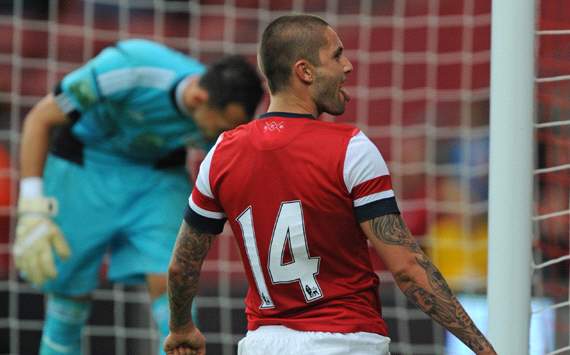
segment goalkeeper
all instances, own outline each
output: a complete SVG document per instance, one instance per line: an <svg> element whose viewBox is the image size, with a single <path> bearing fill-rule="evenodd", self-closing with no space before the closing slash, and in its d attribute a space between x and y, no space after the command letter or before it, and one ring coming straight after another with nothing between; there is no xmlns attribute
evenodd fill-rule
<svg viewBox="0 0 570 355"><path fill-rule="evenodd" d="M261 82L255 69L239 56L224 57L207 69L197 61L160 44L145 40L126 40L106 49L83 66L65 76L53 92L38 102L25 118L21 148L21 179L16 238L13 250L16 264L23 277L47 294L47 305L40 351L41 355L80 354L81 331L89 315L90 303L89 295L98 285L100 268L105 254L109 251L108 279L113 282L136 283L146 282L152 303L152 312L162 338L168 333L168 305L165 276L182 212L191 188L185 166L187 145L206 148L219 133L250 120L262 96Z"/></svg>

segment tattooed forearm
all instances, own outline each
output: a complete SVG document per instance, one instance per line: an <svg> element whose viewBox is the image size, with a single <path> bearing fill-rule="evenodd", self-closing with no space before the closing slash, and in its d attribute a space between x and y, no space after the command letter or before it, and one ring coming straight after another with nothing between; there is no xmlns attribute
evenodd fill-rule
<svg viewBox="0 0 570 355"><path fill-rule="evenodd" d="M175 330L183 328L191 323L191 306L193 299L197 292L199 278L202 264L209 250L214 236L207 234L203 234L196 231L183 222L178 235L169 270L168 277L168 290L170 309L170 326L171 330Z"/></svg>
<svg viewBox="0 0 570 355"><path fill-rule="evenodd" d="M407 228L400 215L387 215L370 220L369 224L376 238L382 242L392 246L402 246L411 252L415 263L410 267L395 273L395 279L407 298L433 319L449 330L465 343L470 349L476 352L486 351L493 352L493 348L471 319L454 295L443 276L423 252Z"/></svg>
<svg viewBox="0 0 570 355"><path fill-rule="evenodd" d="M428 281L432 287L435 293L443 297L450 298L454 296L446 281L441 273L429 259L424 255L417 257L416 258L418 263L426 272Z"/></svg>
<svg viewBox="0 0 570 355"><path fill-rule="evenodd" d="M479 330L453 294L443 277L434 265L425 256L417 257L418 264L425 270L429 284L428 288L424 285L403 273L395 275L395 279L407 298L433 319L446 328L460 339L471 349L476 352L492 349L491 345Z"/></svg>
<svg viewBox="0 0 570 355"><path fill-rule="evenodd" d="M403 220L400 215L392 214L379 217L369 220L370 227L374 232L375 236L383 242L392 245L400 245L409 248L411 251L421 253L421 249L408 230Z"/></svg>

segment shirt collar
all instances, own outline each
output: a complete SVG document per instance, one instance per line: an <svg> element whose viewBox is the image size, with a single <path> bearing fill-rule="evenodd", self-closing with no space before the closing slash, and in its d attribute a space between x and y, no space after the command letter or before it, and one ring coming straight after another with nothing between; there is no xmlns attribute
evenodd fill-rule
<svg viewBox="0 0 570 355"><path fill-rule="evenodd" d="M288 112L267 112L267 113L260 115L259 118L275 117L292 118L301 118L316 119L313 115L309 114L292 113Z"/></svg>

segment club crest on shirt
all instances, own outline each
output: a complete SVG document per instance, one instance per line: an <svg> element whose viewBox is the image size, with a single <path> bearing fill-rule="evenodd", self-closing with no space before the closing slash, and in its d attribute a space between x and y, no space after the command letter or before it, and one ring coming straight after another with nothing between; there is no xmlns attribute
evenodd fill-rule
<svg viewBox="0 0 570 355"><path fill-rule="evenodd" d="M275 132L275 131L279 132L285 128L284 123L285 122L279 121L268 121L270 122L266 122L264 128L264 132Z"/></svg>

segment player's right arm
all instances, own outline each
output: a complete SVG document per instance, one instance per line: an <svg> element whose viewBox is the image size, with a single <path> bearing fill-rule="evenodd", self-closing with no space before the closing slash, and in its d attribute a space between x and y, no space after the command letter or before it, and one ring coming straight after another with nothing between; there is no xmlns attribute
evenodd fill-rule
<svg viewBox="0 0 570 355"><path fill-rule="evenodd" d="M47 280L56 276L56 271L52 249L62 258L67 258L70 253L70 249L58 227L51 219L57 212L57 201L43 195L42 177L50 140L50 134L54 127L68 123L68 119L65 114L56 103L53 95L49 94L37 103L28 114L25 119L21 141L20 156L21 175L20 194L18 205L18 221L16 231L16 238L13 251L16 266L28 280L37 285L41 285Z"/></svg>
<svg viewBox="0 0 570 355"><path fill-rule="evenodd" d="M454 295L443 276L436 267L423 252L411 234L400 214L386 214L360 223L362 229L387 267L393 274L396 282L407 298L425 313L455 335L477 354L496 354L492 346L477 327Z"/></svg>
<svg viewBox="0 0 570 355"><path fill-rule="evenodd" d="M97 73L119 68L128 68L128 63L121 52L111 47L103 51L89 62L70 73L58 84L54 94L49 94L37 103L25 118L21 141L20 159L21 171L20 192L18 207L18 221L13 252L16 266L24 277L36 285L40 285L57 275L53 251L64 259L70 255L70 249L61 232L52 219L57 213L57 201L52 197L44 196L43 185L43 173L48 153L51 133L56 126L75 124L82 119L83 115L97 106L103 98L117 100L125 95L125 90L115 90L116 86L107 85L103 91Z"/></svg>
<svg viewBox="0 0 570 355"><path fill-rule="evenodd" d="M70 121L55 101L53 94L48 94L35 105L25 118L22 132L20 154L20 170L21 178L34 177L42 177L43 171L48 151L51 131L54 127L68 123Z"/></svg>

